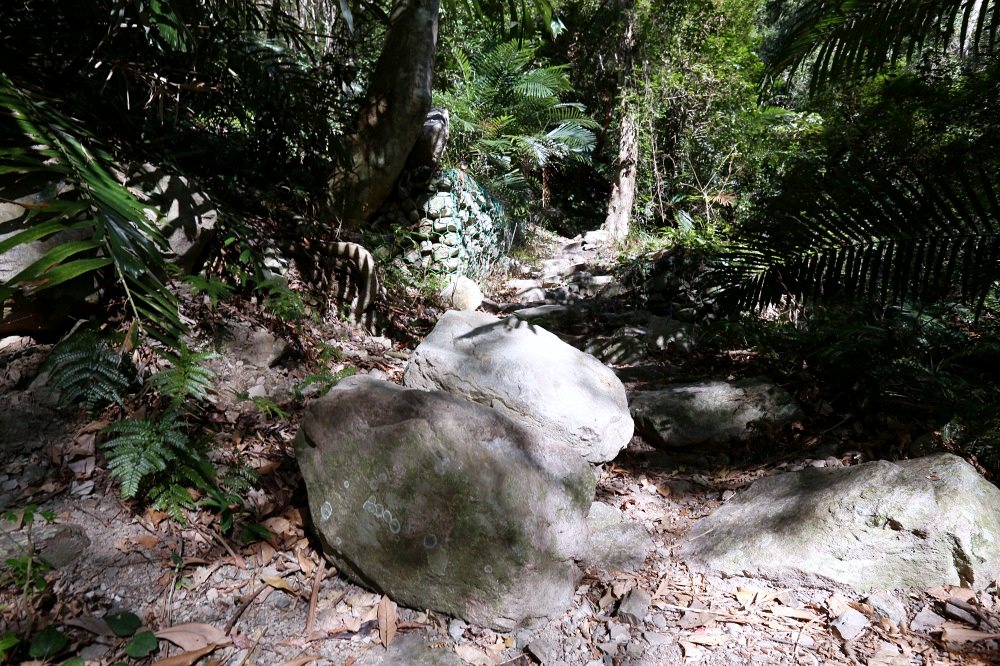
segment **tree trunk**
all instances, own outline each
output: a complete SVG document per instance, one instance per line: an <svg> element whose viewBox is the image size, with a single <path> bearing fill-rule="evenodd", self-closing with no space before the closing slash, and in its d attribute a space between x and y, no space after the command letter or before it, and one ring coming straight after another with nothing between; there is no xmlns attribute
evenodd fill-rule
<svg viewBox="0 0 1000 666"><path fill-rule="evenodd" d="M616 179L610 197L607 216L603 226L613 240L622 240L629 232L631 214L635 199L638 153L636 118L633 110L624 108L627 104L623 103L623 114L619 143L619 150Z"/></svg>
<svg viewBox="0 0 1000 666"><path fill-rule="evenodd" d="M629 232L631 214L635 199L638 152L638 143L636 110L631 106L623 94L620 105L622 115L619 140L619 150L616 176L609 202L607 216L602 228L608 231L613 240L622 240ZM627 83L632 79L636 44L635 36L636 10L633 3L625 1L626 23L619 54L624 80L621 86L623 93L627 88Z"/></svg>
<svg viewBox="0 0 1000 666"><path fill-rule="evenodd" d="M430 108L432 95L432 75L438 28L439 0L394 0L388 33L356 122L355 132L351 139L351 166L337 171L329 182L333 209L348 227L355 227L376 211L391 191L417 138L426 115Z"/></svg>

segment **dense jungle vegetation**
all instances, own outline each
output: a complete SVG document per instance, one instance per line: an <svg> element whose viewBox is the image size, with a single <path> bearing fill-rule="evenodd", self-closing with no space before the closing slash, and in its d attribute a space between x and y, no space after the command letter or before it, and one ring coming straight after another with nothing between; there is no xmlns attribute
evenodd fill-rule
<svg viewBox="0 0 1000 666"><path fill-rule="evenodd" d="M297 0L22 0L0 8L0 197L7 202L47 186L52 191L17 227L0 228L0 255L71 229L71 235L0 286L5 306L45 297L45 292L83 277L101 285L104 307L95 318L105 335L64 346L52 365L73 370L86 357L101 371L66 380L65 392L99 410L142 382L121 351L148 344L169 363L149 383L147 415L110 425L112 468L125 497L144 497L165 507L190 505L185 483L207 489L204 501L228 508L253 479L222 478L184 436L184 423L212 383L198 356L180 342L188 325L174 294L179 283L217 299L257 293L294 327L311 297L268 279L265 250L305 236L366 243L401 231L380 226L375 214L393 188L430 104L450 110L450 140L442 164L464 170L502 199L510 216L570 235L604 226L617 240L633 303L651 299L644 279L665 257L686 258L679 285L718 350L749 349L761 371L797 385L818 423L856 422L893 447L925 435L994 467L999 462L997 284L1000 273L1000 3L968 0L605 0L517 2ZM163 166L198 183L222 211L212 262L198 275L168 272L161 255L164 238L126 178L143 162Z"/></svg>

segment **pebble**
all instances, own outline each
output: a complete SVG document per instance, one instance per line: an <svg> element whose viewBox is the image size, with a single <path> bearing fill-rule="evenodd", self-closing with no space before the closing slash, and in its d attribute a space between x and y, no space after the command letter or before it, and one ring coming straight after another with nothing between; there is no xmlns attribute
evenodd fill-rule
<svg viewBox="0 0 1000 666"><path fill-rule="evenodd" d="M668 625L666 618L663 614L654 614L651 618L651 624L657 628L662 629L666 628Z"/></svg>
<svg viewBox="0 0 1000 666"><path fill-rule="evenodd" d="M448 627L448 634L456 642L460 641L464 633L468 626L463 620L457 618L450 620Z"/></svg>
<svg viewBox="0 0 1000 666"><path fill-rule="evenodd" d="M905 620L906 616L905 606L894 596L890 593L883 591L879 591L868 596L864 601L871 606L880 615L887 618L898 626Z"/></svg>

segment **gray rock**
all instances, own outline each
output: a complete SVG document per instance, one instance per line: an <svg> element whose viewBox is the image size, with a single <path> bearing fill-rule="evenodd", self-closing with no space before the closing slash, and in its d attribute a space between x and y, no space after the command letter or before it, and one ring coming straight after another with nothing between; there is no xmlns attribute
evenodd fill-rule
<svg viewBox="0 0 1000 666"><path fill-rule="evenodd" d="M637 588L633 588L621 600L616 614L629 624L635 626L641 624L648 612L652 599L651 595Z"/></svg>
<svg viewBox="0 0 1000 666"><path fill-rule="evenodd" d="M650 317L646 324L647 330L646 338L647 342L652 349L664 351L675 351L690 353L696 348L696 341L693 334L694 326L689 323L681 322L668 317L660 317L655 315Z"/></svg>
<svg viewBox="0 0 1000 666"><path fill-rule="evenodd" d="M385 650L380 645L376 645L363 654L355 663L359 666L462 666L462 661L450 645L435 641L429 637L420 633L407 633L398 636Z"/></svg>
<svg viewBox="0 0 1000 666"><path fill-rule="evenodd" d="M543 632L540 636L530 641L527 645L527 649L543 666L557 663L562 655L562 650L557 636L552 632Z"/></svg>
<svg viewBox="0 0 1000 666"><path fill-rule="evenodd" d="M594 496L595 480L590 467L569 448L492 410L444 393L413 390L355 375L341 382L324 397L309 406L295 444L296 456L306 483L311 513L328 557L346 574L410 607L431 609L502 630L535 625L562 614L571 603L581 572L576 562L587 547L586 515Z"/></svg>
<svg viewBox="0 0 1000 666"><path fill-rule="evenodd" d="M483 293L474 281L464 276L458 276L447 286L440 293L441 300L456 310L473 311L479 308L483 301Z"/></svg>
<svg viewBox="0 0 1000 666"><path fill-rule="evenodd" d="M749 425L758 421L776 425L787 423L799 417L802 411L785 391L769 383L752 379L734 382L720 381L706 381L673 385L660 390L635 393L629 405L638 431L653 445L660 448L695 446L732 439L745 439L750 436Z"/></svg>
<svg viewBox="0 0 1000 666"><path fill-rule="evenodd" d="M167 239L170 249L167 259L187 272L192 272L202 260L214 236L218 218L218 212L214 204L205 193L197 190L187 178L149 164L143 164L132 178L129 184L142 190L147 203L158 209L162 216L159 222L163 236Z"/></svg>
<svg viewBox="0 0 1000 666"><path fill-rule="evenodd" d="M590 536L589 548L585 558L586 563L603 569L636 570L641 568L654 545L644 526L630 520L619 509L600 502L594 502L591 506L587 519Z"/></svg>
<svg viewBox="0 0 1000 666"><path fill-rule="evenodd" d="M910 588L925 589L939 584L964 585L980 590L1000 575L1000 490L982 478L971 465L954 455L942 454L894 463L881 461L845 468L811 468L761 479L697 524L679 548L679 555L691 564L730 573L751 572L780 580L833 581L864 592Z"/></svg>
<svg viewBox="0 0 1000 666"><path fill-rule="evenodd" d="M515 302L521 304L544 301L546 297L546 293L540 281L527 279L513 279L508 281L507 286L515 292L514 295Z"/></svg>
<svg viewBox="0 0 1000 666"><path fill-rule="evenodd" d="M906 609L900 600L890 592L886 591L877 591L863 600L874 609L876 613L890 620L898 626L906 619Z"/></svg>
<svg viewBox="0 0 1000 666"><path fill-rule="evenodd" d="M631 439L633 428L623 385L613 372L594 358L572 347L544 329L513 317L501 321L486 313L451 311L444 314L432 331L416 349L406 368L403 383L408 387L443 390L486 405L526 425L542 430L551 438L569 445L588 461L597 463L612 460Z"/></svg>
<svg viewBox="0 0 1000 666"><path fill-rule="evenodd" d="M940 626L946 622L945 618L932 611L927 605L916 614L910 624L911 631L930 631Z"/></svg>
<svg viewBox="0 0 1000 666"><path fill-rule="evenodd" d="M868 627L869 623L866 617L861 613L853 608L848 608L831 621L831 626L843 640L850 641L856 639Z"/></svg>
<svg viewBox="0 0 1000 666"><path fill-rule="evenodd" d="M288 344L283 340L276 338L267 329L253 327L242 323L233 323L224 327L216 337L216 343L219 348L248 364L263 368L269 367L278 362L288 349Z"/></svg>

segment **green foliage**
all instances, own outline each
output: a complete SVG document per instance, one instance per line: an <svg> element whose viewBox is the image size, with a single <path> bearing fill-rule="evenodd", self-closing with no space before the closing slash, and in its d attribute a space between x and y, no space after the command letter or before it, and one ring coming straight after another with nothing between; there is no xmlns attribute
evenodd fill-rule
<svg viewBox="0 0 1000 666"><path fill-rule="evenodd" d="M356 374L356 368L346 367L339 371L333 372L325 368L317 372L307 375L294 389L294 394L298 400L304 399L307 389L312 386L316 386L318 390L316 396L320 397L324 395L344 378Z"/></svg>
<svg viewBox="0 0 1000 666"><path fill-rule="evenodd" d="M142 624L138 616L128 611L120 611L105 615L103 619L108 625L116 636L121 637L128 637L133 635Z"/></svg>
<svg viewBox="0 0 1000 666"><path fill-rule="evenodd" d="M138 633L124 646L124 653L133 658L138 659L147 657L158 649L158 640L152 631L144 631Z"/></svg>
<svg viewBox="0 0 1000 666"><path fill-rule="evenodd" d="M594 131L599 126L586 114L583 104L560 101L574 91L564 66L536 64L539 60L536 48L512 41L493 46L471 56L460 48L455 48L451 54L453 67L445 88L435 94L435 104L450 111L450 130L448 156L452 163L464 162L473 174L492 189L509 192L526 186L536 170L552 164L576 160L587 160L596 142Z"/></svg>
<svg viewBox="0 0 1000 666"><path fill-rule="evenodd" d="M286 281L280 277L276 276L255 281L255 290L264 296L263 304L266 309L270 310L272 314L284 323L293 324L300 324L309 316L310 312L301 295L289 288Z"/></svg>
<svg viewBox="0 0 1000 666"><path fill-rule="evenodd" d="M0 231L12 234L0 243L0 254L33 241L54 237L64 239L0 287L0 301L16 296L27 297L38 291L109 268L122 289L133 317L152 335L168 344L177 339L184 328L178 316L176 300L157 276L163 274L164 264L160 250L166 245L151 217L156 215L110 174L117 168L109 153L99 148L97 138L61 112L44 96L15 86L12 80L0 71L0 107L5 113L0 119L0 152L6 176L64 183L60 191L54 188L41 206L28 208L25 215L4 224Z"/></svg>
<svg viewBox="0 0 1000 666"><path fill-rule="evenodd" d="M639 149L635 211L637 222L651 229L672 229L670 233L688 242L702 235L710 237L726 233L750 209L762 163L768 160L773 149L765 119L773 112L759 105L759 85L764 69L756 50L761 40L757 22L758 0L688 1L674 4L655 0L635 4L635 64L623 93L622 114L634 115Z"/></svg>
<svg viewBox="0 0 1000 666"><path fill-rule="evenodd" d="M12 650L20 643L20 639L12 632L7 631L0 635L0 661L6 661Z"/></svg>
<svg viewBox="0 0 1000 666"><path fill-rule="evenodd" d="M61 401L68 404L85 403L89 412L93 414L98 409L110 404L122 406L125 397L136 383L137 379L136 371L129 358L122 350L113 348L109 341L90 330L81 330L71 335L55 347L46 362L45 368L51 372L49 384L51 390L60 394Z"/></svg>
<svg viewBox="0 0 1000 666"><path fill-rule="evenodd" d="M774 73L808 67L811 88L815 91L834 84L876 74L889 64L912 60L932 48L955 52L962 56L988 57L996 53L1000 12L996 1L968 2L961 0L929 0L902 2L883 0L856 2L849 0L810 0L802 3L788 3L777 42L771 47L775 55L770 65Z"/></svg>
<svg viewBox="0 0 1000 666"><path fill-rule="evenodd" d="M37 505L29 505L19 511L9 510L0 514L3 519L17 525L24 525L27 531L25 544L18 543L8 533L4 532L5 540L21 554L4 559L4 566L0 571L0 588L12 585L19 590L23 603L32 595L44 591L48 585L45 574L51 567L37 557L32 532L38 515L49 524L55 520L55 515L50 511L38 511Z"/></svg>
<svg viewBox="0 0 1000 666"><path fill-rule="evenodd" d="M915 179L890 178L877 173L864 174L848 169L818 176L809 186L788 193L773 203L762 229L747 232L747 243L733 254L727 270L741 307L751 309L779 303L788 296L847 300L867 298L885 303L944 300L954 295L966 302L980 303L1000 276L1000 209L995 175L974 166L966 171L924 175Z"/></svg>
<svg viewBox="0 0 1000 666"><path fill-rule="evenodd" d="M65 651L69 644L68 638L61 632L51 625L49 625L34 635L30 643L29 650L29 656L35 659L48 659L56 656Z"/></svg>
<svg viewBox="0 0 1000 666"><path fill-rule="evenodd" d="M177 354L162 352L163 357L171 363L170 367L162 369L146 380L162 395L168 397L176 407L186 400L205 401L213 391L214 372L202 364L219 356L213 352L193 352L185 345L181 345Z"/></svg>
<svg viewBox="0 0 1000 666"><path fill-rule="evenodd" d="M224 300L230 298L233 293L233 288L220 280L214 278L210 276L206 277L199 275L190 275L182 277L182 280L187 283L195 295L204 294L209 297L211 308L214 309L220 300Z"/></svg>
<svg viewBox="0 0 1000 666"><path fill-rule="evenodd" d="M167 476L166 471L185 465L186 461L201 459L201 454L191 444L184 430L185 425L176 409L171 407L156 420L130 418L107 426L103 431L114 436L102 444L108 459L109 474L120 482L122 496L126 499L132 499L159 477Z"/></svg>

